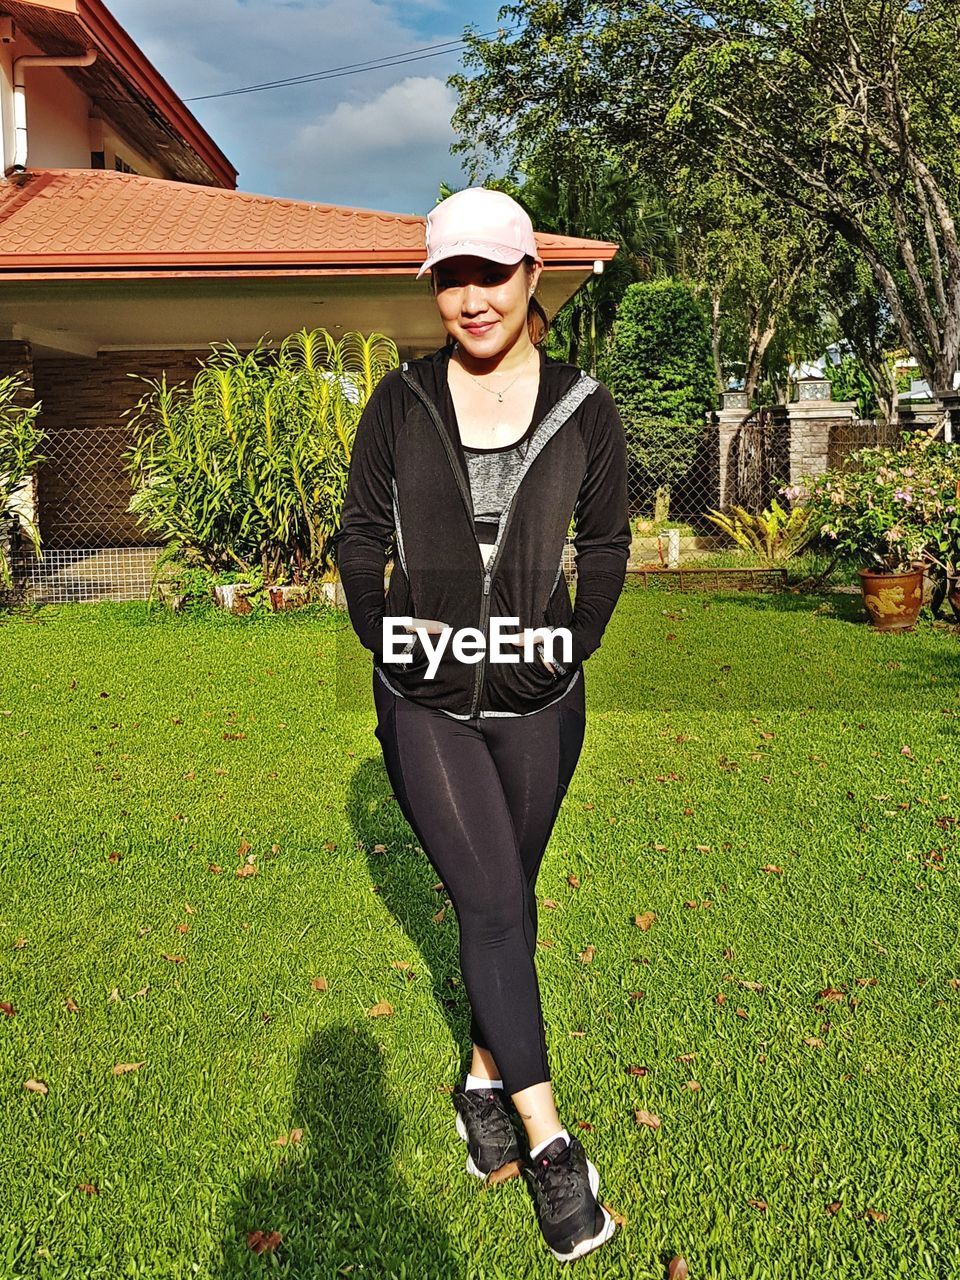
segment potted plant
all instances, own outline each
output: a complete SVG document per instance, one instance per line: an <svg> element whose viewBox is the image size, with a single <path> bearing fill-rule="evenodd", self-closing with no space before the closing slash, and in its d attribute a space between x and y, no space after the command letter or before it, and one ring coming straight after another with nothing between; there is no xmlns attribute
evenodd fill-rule
<svg viewBox="0 0 960 1280"><path fill-rule="evenodd" d="M881 630L909 630L914 627L924 600L924 575L929 567L942 564L940 556L957 545L957 485L960 460L953 448L923 432L902 434L900 446L859 449L849 456L846 469L836 468L779 490L791 501L802 501L820 522L820 535L829 541L840 555L860 562L858 568L865 608L874 627Z"/></svg>

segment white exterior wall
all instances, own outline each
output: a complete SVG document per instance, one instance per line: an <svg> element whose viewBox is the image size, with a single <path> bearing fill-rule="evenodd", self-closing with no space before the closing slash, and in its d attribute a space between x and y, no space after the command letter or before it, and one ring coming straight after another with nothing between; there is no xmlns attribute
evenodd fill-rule
<svg viewBox="0 0 960 1280"><path fill-rule="evenodd" d="M24 75L28 141L27 168L91 168L91 152L104 150L106 168L113 169L117 155L143 175L161 177L170 176L164 168L148 160L131 141L121 135L109 119L101 116L91 99L79 88L66 70L56 67L28 67ZM22 55L43 54L43 50L17 31L14 44L0 44L0 144L3 172L13 164L15 145L13 71L14 59Z"/></svg>

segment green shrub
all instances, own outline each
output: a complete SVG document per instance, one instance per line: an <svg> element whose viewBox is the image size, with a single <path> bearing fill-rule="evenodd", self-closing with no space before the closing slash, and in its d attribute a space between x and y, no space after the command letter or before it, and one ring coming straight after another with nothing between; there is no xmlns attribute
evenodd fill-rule
<svg viewBox="0 0 960 1280"><path fill-rule="evenodd" d="M818 527L807 508L795 505L788 512L776 499L772 499L769 508L760 513L752 513L734 503L726 513L714 509L705 513L706 517L730 537L740 547L754 554L771 567L779 565L804 551L817 533Z"/></svg>
<svg viewBox="0 0 960 1280"><path fill-rule="evenodd" d="M705 413L713 406L715 390L708 321L691 290L681 282L666 280L632 284L626 291L618 309L602 373L618 405L626 434L629 458L648 494L655 499L655 520L667 519L671 487L690 470L703 429Z"/></svg>
<svg viewBox="0 0 960 1280"><path fill-rule="evenodd" d="M0 532L14 516L28 537L38 557L41 553L39 530L34 522L21 511L13 509L13 498L19 488L43 458L39 452L45 434L37 423L41 402L28 405L22 403L25 392L32 391L23 372L18 372L0 378ZM0 583L7 588L12 588L12 573L7 554L4 539L0 536Z"/></svg>
<svg viewBox="0 0 960 1280"><path fill-rule="evenodd" d="M125 457L135 490L129 506L144 527L159 534L167 546L157 565L158 572L173 560L186 567L201 566L218 575L236 572L267 585L313 581L333 570L328 546L339 521L357 422L377 382L400 361L395 344L382 334L347 333L338 343L326 330L301 330L284 339L276 352L261 342L244 354L231 343L212 343L213 352L191 384L168 387L165 379L142 378L151 387L130 413L136 442Z"/></svg>

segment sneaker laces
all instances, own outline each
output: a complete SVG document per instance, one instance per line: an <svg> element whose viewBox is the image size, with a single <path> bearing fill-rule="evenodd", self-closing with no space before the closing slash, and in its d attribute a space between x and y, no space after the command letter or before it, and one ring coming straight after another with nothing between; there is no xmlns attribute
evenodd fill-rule
<svg viewBox="0 0 960 1280"><path fill-rule="evenodd" d="M572 1153L569 1144L565 1150L544 1167L537 1162L537 1175L539 1184L543 1189L551 1215L559 1219L564 1209L575 1205L581 1195L584 1182L589 1188L589 1182L571 1159Z"/></svg>
<svg viewBox="0 0 960 1280"><path fill-rule="evenodd" d="M470 1099L473 1103L473 1120L477 1127L481 1140L485 1141L491 1138L499 1138L504 1147L509 1146L510 1142L515 1136L502 1100L498 1095L498 1090L471 1090L466 1092L466 1096L475 1095Z"/></svg>

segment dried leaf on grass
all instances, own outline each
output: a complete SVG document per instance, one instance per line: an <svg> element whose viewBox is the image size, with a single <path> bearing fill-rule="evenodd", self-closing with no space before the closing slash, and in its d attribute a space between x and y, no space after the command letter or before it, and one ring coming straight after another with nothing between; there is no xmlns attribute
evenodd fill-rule
<svg viewBox="0 0 960 1280"><path fill-rule="evenodd" d="M264 1232L258 1229L248 1233L247 1240L248 1247L255 1253L260 1254L274 1250L282 1241L282 1234L276 1231Z"/></svg>
<svg viewBox="0 0 960 1280"><path fill-rule="evenodd" d="M646 1110L641 1109L634 1112L636 1124L656 1130L661 1127L661 1120L657 1115Z"/></svg>
<svg viewBox="0 0 960 1280"><path fill-rule="evenodd" d="M521 1163L518 1159L508 1162L499 1168L488 1174L485 1180L486 1184L490 1185L494 1185L520 1176L522 1171Z"/></svg>
<svg viewBox="0 0 960 1280"><path fill-rule="evenodd" d="M623 1227L627 1222L627 1218L620 1212L606 1202L601 1202L604 1209L605 1208L618 1227Z"/></svg>

